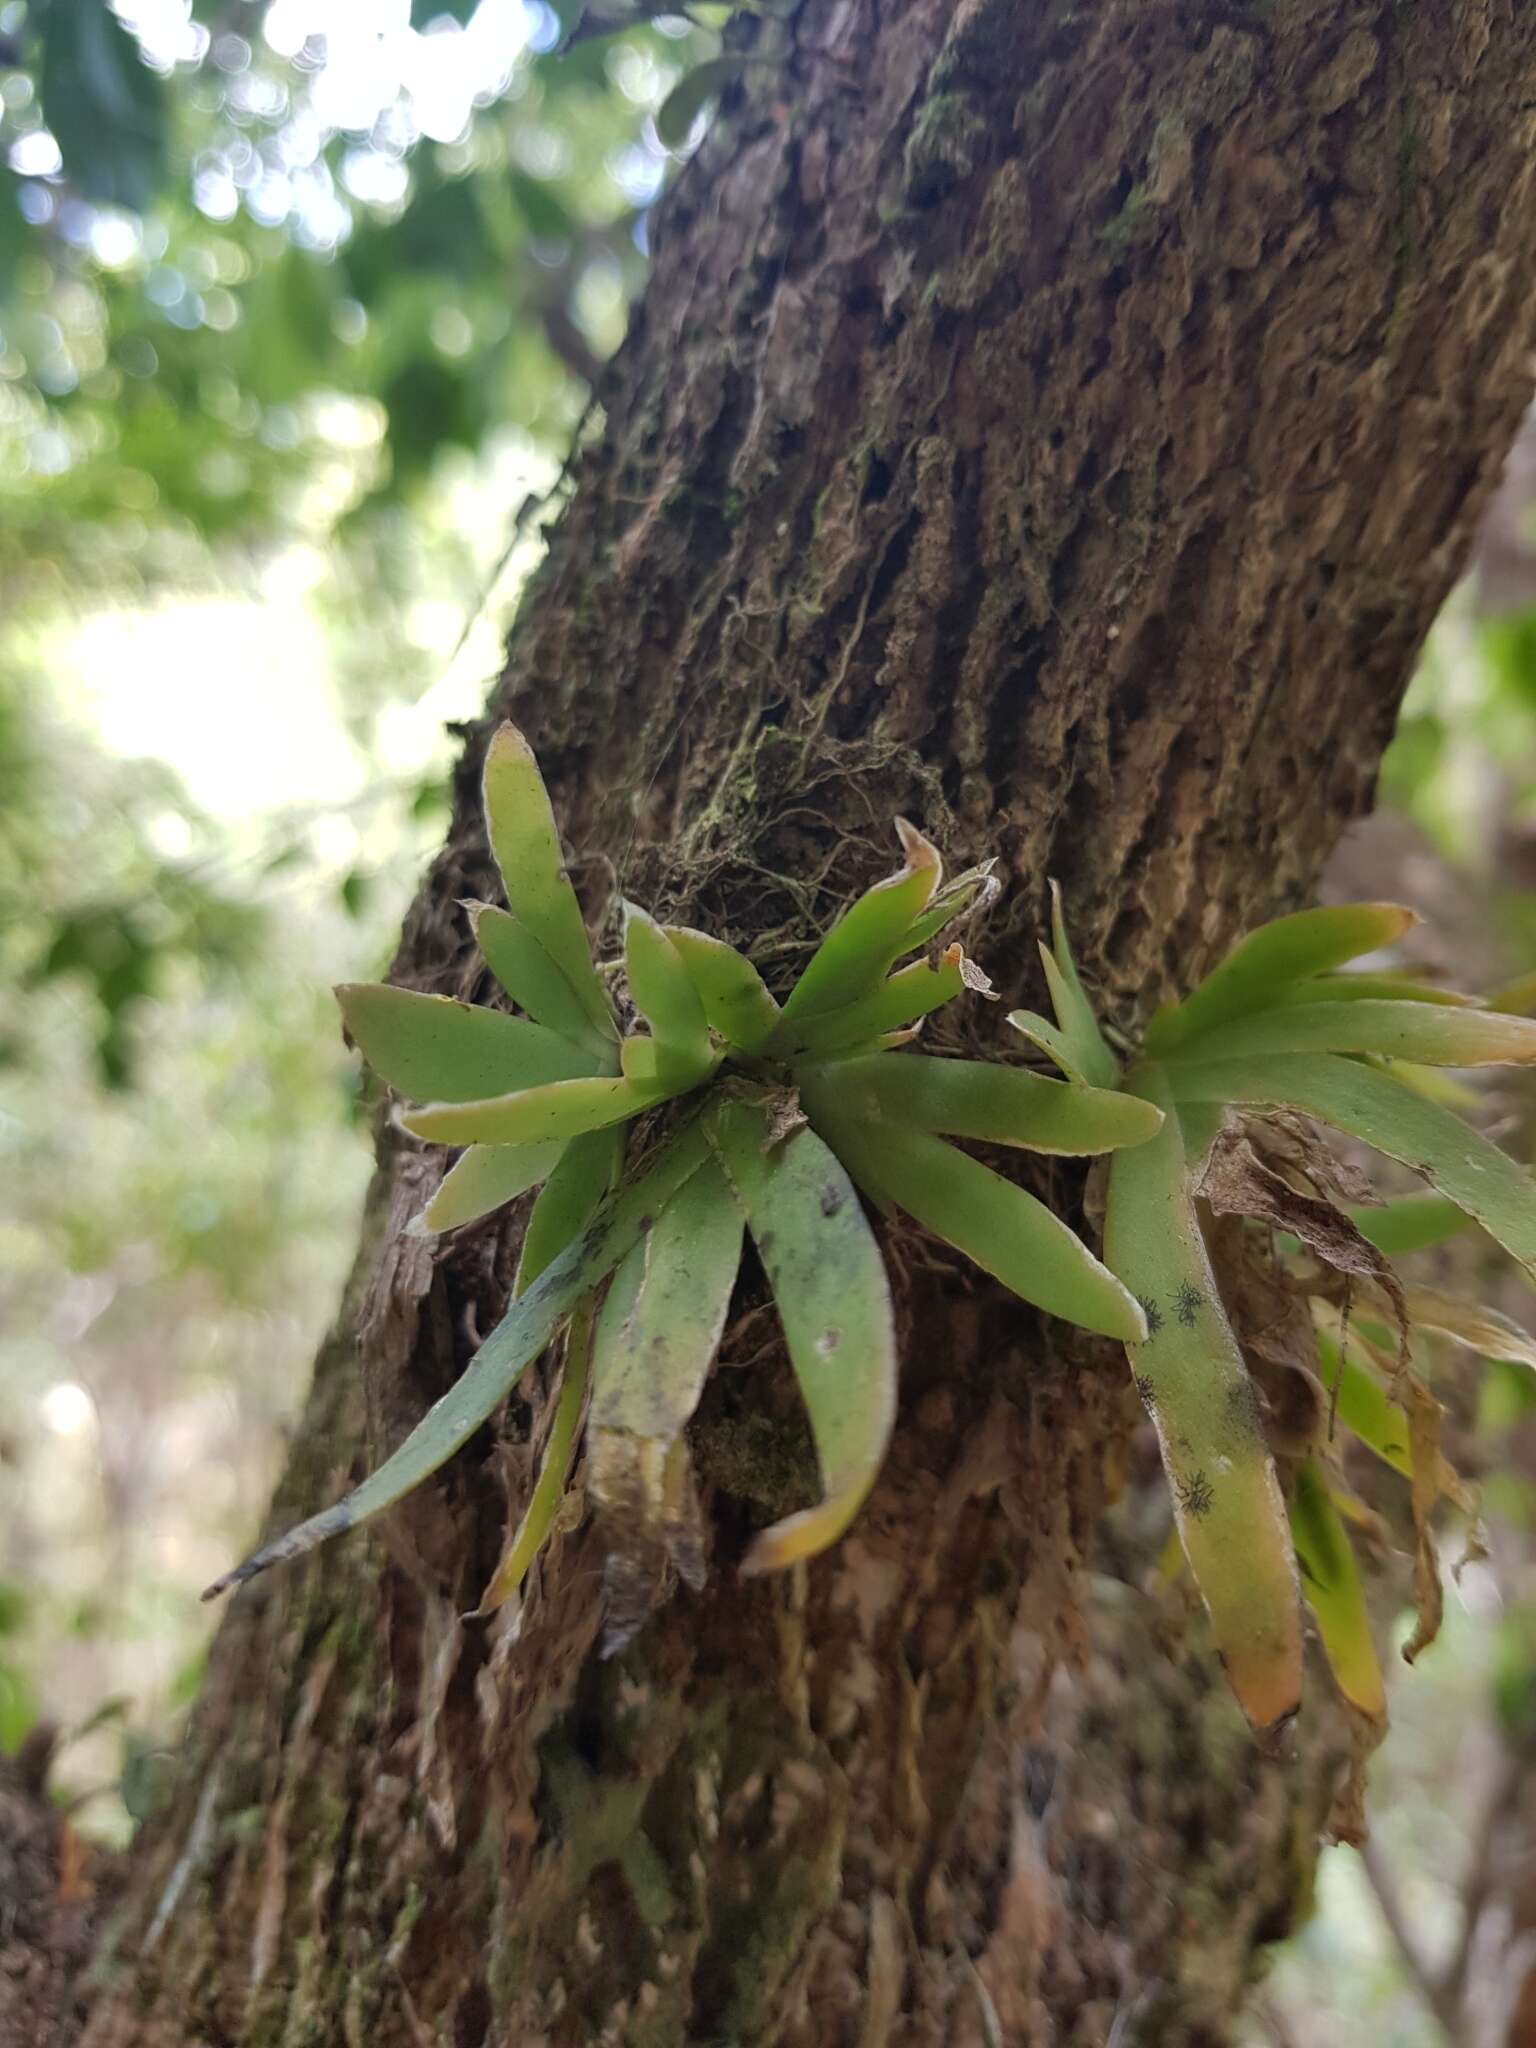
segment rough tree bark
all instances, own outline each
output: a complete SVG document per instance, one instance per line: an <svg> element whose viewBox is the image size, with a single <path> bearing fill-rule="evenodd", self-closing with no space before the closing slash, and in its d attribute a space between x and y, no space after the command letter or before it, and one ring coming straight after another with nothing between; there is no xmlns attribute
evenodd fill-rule
<svg viewBox="0 0 1536 2048"><path fill-rule="evenodd" d="M1526 402L1536 287L1536 11L1513 0L805 0L791 21L738 25L746 65L719 126L664 207L654 272L494 694L539 747L596 924L624 889L789 966L841 898L889 866L893 812L914 816L960 861L1000 852L1010 889L979 950L1007 995L1031 994L1045 876L1061 878L1089 976L1123 1027L1192 978L1244 924L1302 902L1340 828L1365 808L1402 687ZM789 1378L749 1287L694 1434L715 1537L709 1589L673 1601L620 1660L597 1659L599 1538L570 1512L518 1615L463 1624L530 1481L549 1396L541 1380L377 1537L347 1540L239 1595L220 1632L174 1800L136 1847L129 1904L98 1961L91 2048L203 2043L542 2044L1220 2043L1254 1960L1302 1903L1338 1757L1320 1687L1287 1759L1258 1756L1200 1645L1094 1546L1134 1428L1123 1357L1034 1315L909 1237L895 1244L906 1346L901 1421L885 1477L851 1537L801 1578L744 1584L732 1572L749 1530L812 1486ZM433 1248L399 1234L441 1163L381 1128L380 1164L347 1303L323 1355L274 1517L303 1514L371 1464L455 1375L506 1299L515 1229L478 1228ZM491 886L473 798L484 726L468 734L451 834L406 925L396 978L435 991L480 989L456 900Z"/></svg>

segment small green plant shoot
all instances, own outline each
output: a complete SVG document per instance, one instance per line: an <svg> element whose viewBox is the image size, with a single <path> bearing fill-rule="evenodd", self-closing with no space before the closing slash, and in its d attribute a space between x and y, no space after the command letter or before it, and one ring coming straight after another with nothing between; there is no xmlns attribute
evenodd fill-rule
<svg viewBox="0 0 1536 2048"><path fill-rule="evenodd" d="M1389 1260L1475 1222L1527 1271L1536 1274L1536 1181L1437 1098L1427 1067L1536 1062L1536 1025L1527 1018L1397 976L1339 970L1400 937L1415 915L1394 904L1359 904L1304 911L1256 929L1182 1001L1156 1013L1125 1072L1101 1031L1073 964L1058 904L1045 962L1056 1022L1020 1011L1009 1019L1074 1082L1121 1089L1164 1114L1149 1143L1117 1152L1107 1167L1105 1261L1141 1302L1147 1330L1127 1345L1136 1387L1157 1430L1180 1537L1236 1695L1256 1729L1272 1728L1298 1709L1303 1675L1297 1575L1341 1691L1368 1724L1383 1725L1384 1692L1345 1516L1360 1516L1336 1468L1335 1431L1346 1430L1410 1479L1419 1550L1414 1581L1420 1614L1410 1659L1438 1628L1440 1583L1427 1520L1440 1495L1466 1501L1438 1450L1439 1407L1411 1366L1411 1332L1432 1328L1494 1356L1536 1361L1530 1338L1501 1317L1401 1283ZM1306 1120L1328 1125L1414 1170L1434 1191L1382 1205L1329 1156Z"/></svg>
<svg viewBox="0 0 1536 2048"><path fill-rule="evenodd" d="M589 1491L610 1534L607 1649L619 1648L650 1612L668 1566L696 1585L704 1574L702 1537L685 1437L723 1333L747 1233L771 1287L821 1467L823 1498L759 1533L742 1570L775 1571L827 1548L848 1527L876 1478L892 1428L897 1378L895 1321L883 1256L858 1194L908 1215L1042 1309L1139 1347L1149 1334L1136 1294L1030 1193L948 1141L957 1138L1080 1156L1147 1144L1163 1126L1163 1103L1075 1070L1060 1082L1012 1067L904 1050L926 1014L986 981L950 934L995 888L988 864L945 885L938 851L906 821L896 821L905 863L834 923L781 1006L744 954L706 933L660 924L635 905L624 904L623 974L638 1027L625 1034L592 955L545 788L527 741L508 723L491 738L484 773L485 819L508 907L468 906L484 960L520 1015L390 986L338 989L348 1032L379 1076L419 1107L400 1119L422 1141L464 1148L415 1227L432 1233L461 1228L537 1186L509 1309L455 1384L379 1469L346 1498L263 1547L209 1590L212 1595L363 1521L396 1501L462 1447L563 1329L563 1379L544 1470L482 1603L492 1608L519 1587L554 1518L585 1404ZM644 1118L632 1159L625 1136Z"/></svg>

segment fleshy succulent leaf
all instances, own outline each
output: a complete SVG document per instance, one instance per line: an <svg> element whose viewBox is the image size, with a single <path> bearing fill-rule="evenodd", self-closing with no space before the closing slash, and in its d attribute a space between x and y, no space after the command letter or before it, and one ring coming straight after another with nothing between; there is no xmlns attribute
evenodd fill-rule
<svg viewBox="0 0 1536 2048"><path fill-rule="evenodd" d="M597 1024L568 977L533 931L511 912L473 902L466 906L477 943L492 973L508 996L535 1021L592 1054L589 1071L612 1071L617 1057L618 1031L610 1016L604 1029Z"/></svg>
<svg viewBox="0 0 1536 2048"><path fill-rule="evenodd" d="M896 823L907 865L860 896L829 931L807 965L786 1002L776 1041L782 1044L788 1025L851 1003L873 990L905 948L912 924L929 903L943 876L938 850L903 819Z"/></svg>
<svg viewBox="0 0 1536 2048"><path fill-rule="evenodd" d="M962 922L970 922L1000 894L1001 886L993 872L998 862L992 858L938 886L929 904L907 929L892 958L897 959L932 945L952 927Z"/></svg>
<svg viewBox="0 0 1536 2048"><path fill-rule="evenodd" d="M937 966L919 960L893 974L866 995L849 1004L807 1019L784 1049L788 1054L821 1058L868 1047L892 1031L903 1028L959 996L967 986L965 957L958 943L947 949Z"/></svg>
<svg viewBox="0 0 1536 2048"><path fill-rule="evenodd" d="M1315 1462L1307 1460L1297 1466L1290 1516L1304 1596L1315 1618L1330 1668L1346 1700L1359 1712L1378 1723L1385 1719L1386 1699L1381 1669L1371 1634L1369 1616L1354 1551L1331 1498L1325 1476Z"/></svg>
<svg viewBox="0 0 1536 2048"><path fill-rule="evenodd" d="M1193 1179L1198 1180L1211 1149L1222 1130L1226 1115L1225 1106L1218 1103L1180 1103L1180 1121L1185 1157Z"/></svg>
<svg viewBox="0 0 1536 2048"><path fill-rule="evenodd" d="M471 1146L456 1162L421 1215L408 1227L414 1235L426 1235L446 1231L476 1221L547 1179L556 1166L565 1147L559 1140L528 1146Z"/></svg>
<svg viewBox="0 0 1536 2048"><path fill-rule="evenodd" d="M595 1027L605 1035L611 1030L611 1007L593 965L581 908L564 867L558 829L534 754L520 731L507 721L491 736L482 781L487 834L505 887L509 909L537 939L564 974Z"/></svg>
<svg viewBox="0 0 1536 2048"><path fill-rule="evenodd" d="M815 1131L803 1125L775 1144L762 1107L725 1098L705 1114L710 1140L743 1210L774 1296L820 1462L825 1497L819 1504L776 1523L756 1538L741 1568L752 1573L778 1569L823 1550L844 1533L873 1485L888 1445L895 1413L897 1366L894 1320L884 1261L846 1170Z"/></svg>
<svg viewBox="0 0 1536 2048"><path fill-rule="evenodd" d="M452 1144L524 1145L569 1138L627 1120L678 1091L658 1081L637 1081L626 1077L590 1076L525 1089L482 1100L432 1104L401 1117L402 1126L424 1141Z"/></svg>
<svg viewBox="0 0 1536 2048"><path fill-rule="evenodd" d="M625 902L625 968L632 1000L650 1026L656 1048L657 1079L680 1090L697 1084L715 1063L703 1001L680 953L661 926L636 905Z"/></svg>
<svg viewBox="0 0 1536 2048"><path fill-rule="evenodd" d="M1106 1258L1146 1310L1146 1341L1127 1346L1136 1383L1153 1420L1174 1498L1177 1526L1235 1694L1254 1726L1261 1731L1289 1717L1301 1702L1302 1660L1296 1574L1285 1509L1262 1428L1256 1394L1222 1304L1199 1225L1177 1110L1160 1072L1143 1068L1126 1082L1165 1111L1165 1124L1151 1141L1115 1153L1109 1169L1105 1232Z"/></svg>
<svg viewBox="0 0 1536 2048"><path fill-rule="evenodd" d="M676 1507L687 1451L682 1435L699 1401L720 1341L741 1256L744 1217L717 1161L710 1159L662 1210L649 1234L616 1275L599 1321L588 1432L588 1487L606 1518L609 1535L607 1652L622 1646L649 1611L666 1557L676 1541ZM685 1577L702 1576L702 1555L693 1571L686 1556L678 1561Z"/></svg>
<svg viewBox="0 0 1536 2048"><path fill-rule="evenodd" d="M779 1019L779 1007L750 961L735 948L704 933L687 928L667 926L666 935L678 953L700 997L708 1024L730 1045L749 1055L759 1052L767 1043Z"/></svg>
<svg viewBox="0 0 1536 2048"><path fill-rule="evenodd" d="M1536 1183L1511 1157L1446 1109L1415 1094L1384 1073L1337 1055L1322 1053L1168 1065L1166 1072L1179 1102L1218 1102L1289 1108L1329 1124L1409 1166L1474 1219L1528 1271L1536 1275Z"/></svg>
<svg viewBox="0 0 1536 2048"><path fill-rule="evenodd" d="M1253 931L1179 1003L1166 1006L1150 1021L1144 1040L1147 1053L1162 1055L1222 1023L1270 1005L1284 985L1338 968L1350 960L1392 943L1417 921L1416 914L1402 906L1382 902L1314 908L1271 921Z"/></svg>
<svg viewBox="0 0 1536 2048"><path fill-rule="evenodd" d="M1268 999L1268 1007L1307 1005L1321 1002L1378 1001L1405 1001L1452 1008L1477 1009L1487 1007L1479 998L1444 987L1417 982L1407 976L1389 973L1345 972L1306 978L1277 988Z"/></svg>
<svg viewBox="0 0 1536 2048"><path fill-rule="evenodd" d="M1119 1064L1103 1037L1093 1005L1086 994L1069 944L1059 884L1050 882L1052 910L1052 947L1040 946L1041 958L1061 1035L1084 1079L1099 1087L1112 1088L1119 1076Z"/></svg>
<svg viewBox="0 0 1536 2048"><path fill-rule="evenodd" d="M1222 1022L1209 1031L1187 1036L1173 1052L1162 1055L1171 1062L1194 1059L1233 1059L1316 1052L1378 1055L1428 1065L1530 1064L1536 1061L1536 1020L1419 1002L1364 1000L1284 1006Z"/></svg>
<svg viewBox="0 0 1536 2048"><path fill-rule="evenodd" d="M642 1085L647 1085L656 1083L658 1061L656 1041L649 1037L631 1035L623 1040L621 1048L621 1069L625 1078Z"/></svg>
<svg viewBox="0 0 1536 2048"><path fill-rule="evenodd" d="M397 1092L419 1101L467 1102L515 1088L531 1088L591 1073L591 1058L558 1035L533 1022L442 996L425 994L381 984L344 984L334 990L349 1034L373 1069Z"/></svg>
<svg viewBox="0 0 1536 2048"><path fill-rule="evenodd" d="M1057 1081L997 1063L909 1054L881 1054L839 1062L835 1076L826 1078L823 1087L845 1090L883 1120L937 1133L1056 1154L1091 1155L1147 1140L1160 1128L1161 1116L1153 1106L1126 1093Z"/></svg>
<svg viewBox="0 0 1536 2048"><path fill-rule="evenodd" d="M840 1066L801 1086L804 1107L858 1182L876 1202L901 1208L932 1233L958 1249L1022 1297L1053 1314L1126 1342L1140 1337L1145 1330L1141 1310L1129 1292L1062 1221L1024 1189L927 1131L850 1117L839 1094Z"/></svg>
<svg viewBox="0 0 1536 2048"><path fill-rule="evenodd" d="M575 1310L566 1333L559 1398L539 1473L524 1514L509 1537L502 1556L476 1610L477 1619L490 1615L517 1593L549 1535L564 1492L572 1448L587 1389L592 1350L593 1313L588 1301Z"/></svg>
<svg viewBox="0 0 1536 2048"><path fill-rule="evenodd" d="M626 1139L621 1129L610 1127L581 1133L568 1142L535 1201L525 1230L514 1282L514 1298L521 1296L587 1226L619 1181Z"/></svg>
<svg viewBox="0 0 1536 2048"><path fill-rule="evenodd" d="M1035 1012L1016 1010L1008 1014L1006 1022L1049 1058L1068 1081L1080 1084L1086 1083L1086 1077L1076 1051L1060 1028Z"/></svg>
<svg viewBox="0 0 1536 2048"><path fill-rule="evenodd" d="M594 1438L607 1433L672 1441L692 1418L719 1343L742 1251L743 1215L719 1165L712 1159L691 1178L661 1213L637 1254L640 1264L631 1298L615 1286L604 1309L593 1379L591 1426Z"/></svg>
<svg viewBox="0 0 1536 2048"><path fill-rule="evenodd" d="M1536 970L1521 976L1489 994L1485 1000L1488 1008L1503 1014L1536 1016Z"/></svg>
<svg viewBox="0 0 1536 2048"><path fill-rule="evenodd" d="M275 1565L303 1554L393 1504L454 1455L494 1411L531 1360L545 1348L558 1325L639 1240L659 1209L704 1161L708 1151L696 1122L681 1132L630 1186L615 1197L587 1232L570 1245L518 1300L477 1352L462 1375L381 1467L344 1499L267 1544L209 1588L203 1597L211 1598Z"/></svg>
<svg viewBox="0 0 1536 2048"><path fill-rule="evenodd" d="M1409 1479L1413 1477L1412 1435L1407 1413L1392 1400L1380 1377L1359 1363L1348 1345L1342 1355L1333 1334L1318 1329L1319 1375L1333 1402L1337 1423L1390 1467Z"/></svg>

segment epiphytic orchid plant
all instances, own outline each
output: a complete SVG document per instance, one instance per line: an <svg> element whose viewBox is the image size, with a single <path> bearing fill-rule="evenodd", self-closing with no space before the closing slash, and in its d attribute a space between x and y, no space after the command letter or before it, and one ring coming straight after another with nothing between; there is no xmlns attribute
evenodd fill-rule
<svg viewBox="0 0 1536 2048"><path fill-rule="evenodd" d="M1181 1540L1237 1698L1260 1730L1285 1720L1299 1705L1303 1669L1297 1574L1342 1693L1372 1723L1384 1720L1384 1692L1345 1518L1359 1513L1335 1465L1335 1432L1346 1430L1410 1479L1419 1546L1415 1578L1420 1617L1410 1657L1438 1627L1440 1588L1427 1517L1441 1493L1465 1500L1438 1447L1438 1406L1411 1366L1414 1329L1433 1328L1495 1356L1536 1360L1530 1338L1503 1317L1400 1282L1388 1256L1425 1246L1467 1221L1478 1224L1529 1273L1536 1273L1536 1181L1426 1088L1423 1068L1536 1062L1536 1023L1513 1013L1522 984L1503 1008L1395 976L1340 969L1402 936L1415 914L1394 904L1358 904L1305 911L1258 928L1183 1000L1156 1013L1125 1070L1105 1039L1073 965L1058 906L1046 966L1057 1021L1019 1011L1010 1020L1076 1084L1120 1088L1164 1114L1156 1135L1108 1163L1105 1260L1141 1303L1147 1330L1127 1345L1136 1386L1157 1430ZM1434 1191L1383 1205L1330 1157L1305 1120L1323 1123L1412 1168ZM1249 1218L1268 1241L1255 1249ZM1297 1406L1297 1381L1315 1394Z"/></svg>
<svg viewBox="0 0 1536 2048"><path fill-rule="evenodd" d="M898 1372L892 1301L879 1245L858 1195L899 1208L1040 1308L1138 1346L1149 1333L1135 1293L1030 1193L948 1141L955 1138L1083 1156L1146 1143L1163 1125L1162 1105L1075 1074L1058 1082L1011 1067L904 1050L925 1015L986 981L950 934L996 888L988 865L944 885L938 850L899 820L904 866L854 902L829 931L781 1006L747 957L718 939L624 908L624 977L642 1029L625 1036L592 958L546 791L527 741L508 723L491 738L483 780L486 823L508 904L469 909L482 955L520 1015L378 984L338 990L348 1032L381 1078L421 1106L401 1120L421 1140L464 1148L416 1225L429 1233L461 1228L538 1185L508 1312L452 1387L380 1469L344 1499L262 1548L209 1591L218 1592L365 1520L401 1497L461 1448L563 1328L564 1376L544 1469L483 1601L492 1608L520 1585L557 1508L582 1409L586 1406L589 1490L611 1531L608 1647L623 1643L648 1613L666 1564L694 1583L704 1568L685 1433L717 1353L748 1232L772 1289L822 1470L823 1498L758 1534L741 1568L772 1571L823 1550L846 1530L874 1482L892 1429ZM626 1129L647 1117L638 1157L626 1158Z"/></svg>

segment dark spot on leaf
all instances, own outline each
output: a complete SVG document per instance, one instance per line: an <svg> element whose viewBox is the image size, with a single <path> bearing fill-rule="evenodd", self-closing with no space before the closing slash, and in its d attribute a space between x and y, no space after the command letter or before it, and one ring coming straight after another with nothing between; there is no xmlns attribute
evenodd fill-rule
<svg viewBox="0 0 1536 2048"><path fill-rule="evenodd" d="M1181 1505L1186 1513L1200 1519L1209 1512L1214 1503L1214 1491L1201 1469L1197 1469L1188 1479L1179 1481L1177 1489Z"/></svg>
<svg viewBox="0 0 1536 2048"><path fill-rule="evenodd" d="M1161 1311L1150 1297L1137 1297L1145 1318L1149 1338L1156 1336L1163 1326L1163 1317Z"/></svg>
<svg viewBox="0 0 1536 2048"><path fill-rule="evenodd" d="M1191 1282L1185 1281L1178 1288L1174 1301L1174 1309L1177 1320L1183 1327L1193 1327L1203 1302L1202 1294Z"/></svg>
<svg viewBox="0 0 1536 2048"><path fill-rule="evenodd" d="M828 1182L822 1189L820 1199L820 1208L823 1216L829 1218L835 1216L843 1205L844 1197L843 1192L836 1184Z"/></svg>
<svg viewBox="0 0 1536 2048"><path fill-rule="evenodd" d="M1227 1396L1227 1406L1232 1417L1238 1424L1258 1430L1262 1423L1262 1412L1258 1392L1252 1381L1245 1374L1230 1386Z"/></svg>
<svg viewBox="0 0 1536 2048"><path fill-rule="evenodd" d="M826 1357L832 1355L837 1349L840 1343L840 1330L834 1326L828 1326L819 1336L816 1341L816 1349L819 1355Z"/></svg>
<svg viewBox="0 0 1536 2048"><path fill-rule="evenodd" d="M1149 1410L1155 1407L1155 1393L1153 1383L1149 1375L1139 1374L1134 1376L1135 1389L1142 1402Z"/></svg>

